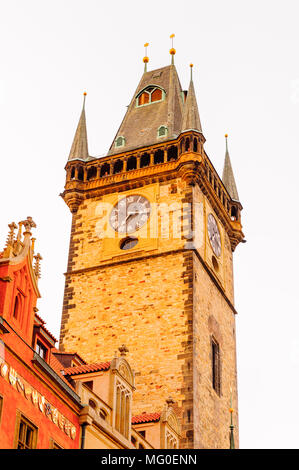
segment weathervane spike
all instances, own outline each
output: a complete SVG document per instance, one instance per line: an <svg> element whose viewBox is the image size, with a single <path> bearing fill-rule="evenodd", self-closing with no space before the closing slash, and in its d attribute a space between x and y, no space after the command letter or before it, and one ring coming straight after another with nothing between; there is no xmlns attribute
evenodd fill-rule
<svg viewBox="0 0 299 470"><path fill-rule="evenodd" d="M149 59L147 55L147 48L149 45L149 43L145 43L144 45L145 49L145 55L143 59L144 65L144 72L147 72L147 64L149 61Z"/></svg>
<svg viewBox="0 0 299 470"><path fill-rule="evenodd" d="M83 94L84 98L83 99L83 109L85 109L85 103L87 94L85 91Z"/></svg>
<svg viewBox="0 0 299 470"><path fill-rule="evenodd" d="M175 34L171 34L170 36L171 42L171 47L170 51L169 51L172 57L171 62L172 65L174 65L174 56L176 52L176 51L173 46L173 39L175 36Z"/></svg>

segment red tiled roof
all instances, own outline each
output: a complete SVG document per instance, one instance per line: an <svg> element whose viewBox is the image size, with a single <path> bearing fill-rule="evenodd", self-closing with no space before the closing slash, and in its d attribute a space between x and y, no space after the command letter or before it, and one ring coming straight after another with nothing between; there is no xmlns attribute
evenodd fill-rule
<svg viewBox="0 0 299 470"><path fill-rule="evenodd" d="M132 424L146 423L151 422L159 421L160 419L161 413L156 413L143 413L139 415L135 416L132 417Z"/></svg>
<svg viewBox="0 0 299 470"><path fill-rule="evenodd" d="M100 371L107 370L110 368L110 362L105 362L103 363L98 363L83 365L81 366L71 367L64 369L64 375L75 375L88 373L92 372L96 372Z"/></svg>

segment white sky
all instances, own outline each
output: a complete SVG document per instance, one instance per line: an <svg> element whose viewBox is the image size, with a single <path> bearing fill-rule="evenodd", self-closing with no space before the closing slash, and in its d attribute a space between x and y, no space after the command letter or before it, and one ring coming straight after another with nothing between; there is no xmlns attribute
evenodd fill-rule
<svg viewBox="0 0 299 470"><path fill-rule="evenodd" d="M229 148L243 210L243 225L247 243L238 247L235 253L235 294L237 312L240 442L242 448L299 448L298 424L299 420L298 389L299 384L298 247L297 184L299 131L299 54L298 1L238 0L152 1L48 0L0 0L0 150L1 154L0 193L0 228L1 246L5 244L8 223L32 216L38 226L35 232L37 249L43 256L40 289L43 297L38 304L40 314L47 322L47 326L58 338L68 251L71 215L59 194L63 191L65 179L64 169L82 106L82 92L88 91L86 106L90 155L101 155L107 151L143 72L143 44L148 41L149 70L170 64L170 34L175 33L176 65L184 90L189 86L189 63L194 62L193 75L208 155L221 176L225 149L224 133L229 133Z"/></svg>

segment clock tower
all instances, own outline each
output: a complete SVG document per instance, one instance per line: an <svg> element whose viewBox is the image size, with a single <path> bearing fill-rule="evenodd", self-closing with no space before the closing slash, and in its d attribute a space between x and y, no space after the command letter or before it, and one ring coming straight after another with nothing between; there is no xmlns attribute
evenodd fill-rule
<svg viewBox="0 0 299 470"><path fill-rule="evenodd" d="M123 120L106 156L99 158L89 156L85 114L85 101L66 167L66 183L62 196L72 213L72 223L59 346L67 352L76 351L89 363L108 360L121 343L127 344L129 360L135 372L134 414L159 412L170 395L181 419L181 448L226 448L230 446L230 409L234 407L234 440L238 446L237 382L233 269L233 253L238 243L244 241L241 222L242 205L239 200L227 146L223 175L221 179L204 149L205 140L201 125L192 77L188 91L183 90L174 64L148 72L145 57L145 69ZM176 50L171 49L172 59Z"/></svg>

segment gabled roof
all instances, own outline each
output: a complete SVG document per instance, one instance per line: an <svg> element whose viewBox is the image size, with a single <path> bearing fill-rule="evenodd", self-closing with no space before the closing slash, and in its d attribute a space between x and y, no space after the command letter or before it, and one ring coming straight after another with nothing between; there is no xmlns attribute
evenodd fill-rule
<svg viewBox="0 0 299 470"><path fill-rule="evenodd" d="M170 65L155 70L144 73L136 90L123 120L108 153L110 155L131 150L176 138L181 132L183 108L182 90L176 69L174 65ZM165 93L165 99L148 105L136 106L136 98L141 91L149 86L156 86L162 88ZM167 126L168 132L166 137L158 137L158 130L160 126ZM125 143L121 148L115 147L115 139L120 136L124 137Z"/></svg>
<svg viewBox="0 0 299 470"><path fill-rule="evenodd" d="M66 376L70 376L83 374L88 373L109 370L110 366L110 362L103 362L105 363L100 363L88 364L80 366L65 368L64 371L64 375Z"/></svg>
<svg viewBox="0 0 299 470"><path fill-rule="evenodd" d="M159 421L161 416L161 413L153 412L155 413L144 413L132 417L132 424L136 424L154 422Z"/></svg>

